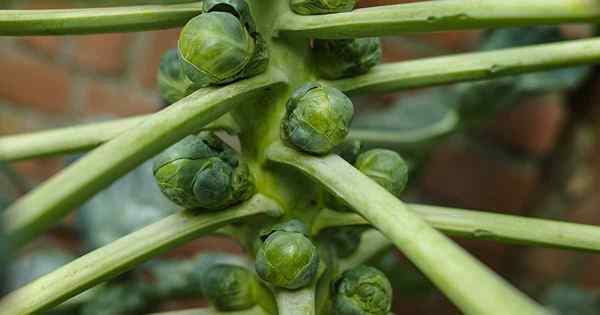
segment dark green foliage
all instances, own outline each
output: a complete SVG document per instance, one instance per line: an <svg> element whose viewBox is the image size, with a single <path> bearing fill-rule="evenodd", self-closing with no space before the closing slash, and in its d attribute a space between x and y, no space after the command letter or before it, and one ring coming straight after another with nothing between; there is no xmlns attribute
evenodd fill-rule
<svg viewBox="0 0 600 315"><path fill-rule="evenodd" d="M234 150L213 134L209 132L203 132L197 135L190 135L161 153L154 161L154 174L159 186L162 191L170 200L183 207L191 209L199 209L218 210L246 200L254 193L254 187L253 178L250 173L247 164L240 160Z"/></svg>
<svg viewBox="0 0 600 315"><path fill-rule="evenodd" d="M600 313L600 300L598 294L570 285L557 285L548 289L542 297L542 303L558 315L595 315Z"/></svg>
<svg viewBox="0 0 600 315"><path fill-rule="evenodd" d="M162 98L169 104L173 103L190 94L196 89L183 71L177 49L170 49L162 56L157 77L159 92Z"/></svg>
<svg viewBox="0 0 600 315"><path fill-rule="evenodd" d="M368 72L374 66L380 62L382 55L381 47L379 38L360 38L356 39L326 40L315 39L313 48L315 61L319 75L324 78L329 79L337 79L354 76Z"/></svg>
<svg viewBox="0 0 600 315"><path fill-rule="evenodd" d="M281 135L284 141L303 151L316 154L325 154L330 152L337 146L343 142L349 131L349 126L352 120L354 112L352 103L349 98L337 89L316 82L314 83L307 83L296 90L289 99L286 106L286 114L281 125Z"/></svg>
<svg viewBox="0 0 600 315"><path fill-rule="evenodd" d="M349 270L345 271L335 285L334 302L334 314L341 315L387 315L391 309L392 295L392 288L390 283L384 274L375 268L362 265Z"/></svg>
<svg viewBox="0 0 600 315"><path fill-rule="evenodd" d="M329 229L325 232L325 236L328 241L332 244L336 252L337 256L343 258L351 256L357 249L360 244L362 233L368 228L359 226L346 226L337 228Z"/></svg>

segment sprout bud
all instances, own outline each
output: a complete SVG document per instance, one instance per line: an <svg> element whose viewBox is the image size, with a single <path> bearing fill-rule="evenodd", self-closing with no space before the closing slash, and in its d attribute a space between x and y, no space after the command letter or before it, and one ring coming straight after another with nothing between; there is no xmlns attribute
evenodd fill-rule
<svg viewBox="0 0 600 315"><path fill-rule="evenodd" d="M350 77L365 73L380 62L382 54L379 38L360 38L356 39L324 40L315 40L314 45L315 59L318 71L320 76L327 79L337 79Z"/></svg>
<svg viewBox="0 0 600 315"><path fill-rule="evenodd" d="M393 151L384 149L373 149L360 154L355 164L356 168L396 196L400 195L406 186L408 179L408 166L404 159L397 153Z"/></svg>
<svg viewBox="0 0 600 315"><path fill-rule="evenodd" d="M181 67L181 63L176 49L169 49L161 58L157 80L160 94L160 95L165 101L171 104L192 93L195 89L192 82L186 76Z"/></svg>
<svg viewBox="0 0 600 315"><path fill-rule="evenodd" d="M390 283L386 276L380 271L374 268L366 266L358 266L343 273L341 278L335 283L334 304L335 315L386 315L390 312L392 297L392 288Z"/></svg>
<svg viewBox="0 0 600 315"><path fill-rule="evenodd" d="M190 135L166 150L157 157L154 163L154 175L162 192L172 201L183 207L191 209L201 209L218 210L246 200L251 197L254 191L253 177L250 173L246 164L238 159L235 152L211 132L203 132L198 135Z"/></svg>
<svg viewBox="0 0 600 315"><path fill-rule="evenodd" d="M256 280L251 271L241 266L225 264L219 264L209 268L202 278L201 283L203 293L214 305L216 309L223 311L230 311L241 310L249 308L256 304Z"/></svg>
<svg viewBox="0 0 600 315"><path fill-rule="evenodd" d="M255 266L258 276L264 280L276 286L291 289L296 289L308 285L315 277L318 271L319 259L317 249L311 241L302 232L290 231L284 229L275 231L268 236L258 251ZM291 225L291 229L295 229L295 225Z"/></svg>
<svg viewBox="0 0 600 315"><path fill-rule="evenodd" d="M286 108L286 114L281 125L283 140L304 151L316 154L325 154L330 152L333 148L342 143L349 131L349 126L353 116L353 105L349 98L337 89L317 83L307 83L295 91L288 101Z"/></svg>

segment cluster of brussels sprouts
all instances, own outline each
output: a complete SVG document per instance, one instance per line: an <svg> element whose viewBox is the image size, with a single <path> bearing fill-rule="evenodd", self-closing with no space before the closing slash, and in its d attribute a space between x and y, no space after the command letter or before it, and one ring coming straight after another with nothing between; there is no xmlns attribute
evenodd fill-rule
<svg viewBox="0 0 600 315"><path fill-rule="evenodd" d="M187 209L195 209L218 210L249 199L255 191L254 181L246 163L239 158L234 150L211 132L202 132L197 135L190 135L161 153L156 157L153 168L155 177L162 192L173 202Z"/></svg>
<svg viewBox="0 0 600 315"><path fill-rule="evenodd" d="M197 89L210 85L225 84L236 80L253 76L265 71L268 63L269 56L265 41L257 31L247 3L243 0L205 0L203 5L201 14L191 19L182 29L178 42L178 47L169 51L163 55L159 68L158 77L159 90L162 98L169 103L173 103L190 94Z"/></svg>

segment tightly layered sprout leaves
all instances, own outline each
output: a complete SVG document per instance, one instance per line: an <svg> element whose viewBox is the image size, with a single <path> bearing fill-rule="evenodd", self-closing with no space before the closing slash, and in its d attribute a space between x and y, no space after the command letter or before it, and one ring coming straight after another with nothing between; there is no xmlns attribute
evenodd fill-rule
<svg viewBox="0 0 600 315"><path fill-rule="evenodd" d="M314 280L318 270L319 264L319 255L316 247L303 231L307 230L300 221L294 220L282 225L274 227L274 230L266 238L263 243L259 248L257 253L255 266L258 276L267 282L275 286L290 289L297 289L305 286Z"/></svg>
<svg viewBox="0 0 600 315"><path fill-rule="evenodd" d="M343 273L341 277L335 284L334 307L334 313L338 315L387 315L391 309L392 295L392 288L390 283L384 274L376 268L360 265Z"/></svg>
<svg viewBox="0 0 600 315"><path fill-rule="evenodd" d="M162 98L170 104L176 102L196 90L196 88L183 71L181 65L181 61L177 49L174 48L169 50L162 56L157 77L159 92Z"/></svg>
<svg viewBox="0 0 600 315"><path fill-rule="evenodd" d="M246 163L240 160L234 150L211 132L202 132L197 135L190 135L161 153L154 161L154 174L161 190L171 201L185 208L194 209L218 210L246 200L251 197L254 192L253 178Z"/></svg>
<svg viewBox="0 0 600 315"><path fill-rule="evenodd" d="M409 170L407 164L398 153L390 150L382 149L373 149L360 154L357 159L355 165L356 168L393 194L399 196L405 188L408 181L408 174Z"/></svg>
<svg viewBox="0 0 600 315"><path fill-rule="evenodd" d="M225 311L242 310L250 307L256 304L256 283L253 273L249 270L241 266L228 264L217 264L208 269L202 279L201 283L204 294L213 304L217 309Z"/></svg>
<svg viewBox="0 0 600 315"><path fill-rule="evenodd" d="M349 98L337 89L318 83L307 83L295 91L289 99L286 106L286 113L281 125L281 135L284 141L303 151L316 154L327 154L343 142L349 131L349 127L354 113L353 105Z"/></svg>
<svg viewBox="0 0 600 315"><path fill-rule="evenodd" d="M337 79L354 76L366 73L374 66L380 62L382 55L379 38L360 38L356 39L324 40L314 39L314 56L318 72L321 77L328 79Z"/></svg>

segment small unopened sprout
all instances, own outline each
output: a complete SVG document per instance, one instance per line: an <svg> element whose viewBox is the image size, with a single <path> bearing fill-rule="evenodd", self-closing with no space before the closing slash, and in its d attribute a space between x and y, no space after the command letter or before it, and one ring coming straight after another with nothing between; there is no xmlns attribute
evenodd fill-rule
<svg viewBox="0 0 600 315"><path fill-rule="evenodd" d="M331 152L333 148L342 143L349 132L349 127L354 113L352 101L337 89L318 83L307 83L295 91L287 102L286 113L281 125L281 134L284 141L303 151L316 154L325 154Z"/></svg>
<svg viewBox="0 0 600 315"><path fill-rule="evenodd" d="M308 237L301 232L282 230L276 230L267 237L257 253L255 266L258 276L265 281L275 286L290 289L297 289L305 286L314 280L318 270L319 260L317 249Z"/></svg>
<svg viewBox="0 0 600 315"><path fill-rule="evenodd" d="M397 153L393 151L384 149L373 149L360 154L355 164L356 168L396 196L400 195L406 186L408 179L408 165L402 157Z"/></svg>
<svg viewBox="0 0 600 315"><path fill-rule="evenodd" d="M333 149L332 153L337 154L346 161L351 164L354 164L362 148L362 144L360 140L347 140L339 145Z"/></svg>
<svg viewBox="0 0 600 315"><path fill-rule="evenodd" d="M345 12L353 10L356 4L356 0L291 0L290 5L291 9L296 13L303 15L307 15L324 14L332 13Z"/></svg>
<svg viewBox="0 0 600 315"><path fill-rule="evenodd" d="M246 200L253 194L254 190L253 178L244 162L239 160L235 152L211 132L203 132L198 135L190 135L166 150L157 157L154 163L154 175L162 192L172 201L181 206L190 209L199 209L218 210Z"/></svg>
<svg viewBox="0 0 600 315"><path fill-rule="evenodd" d="M202 292L213 304L216 309L223 311L230 311L241 310L249 308L256 304L256 279L251 271L241 266L225 264L220 264L212 267L206 272L201 280Z"/></svg>
<svg viewBox="0 0 600 315"><path fill-rule="evenodd" d="M354 76L365 73L380 62L382 54L379 38L360 38L356 39L320 40L314 40L314 55L317 66L317 70L320 76L327 79L336 79Z"/></svg>
<svg viewBox="0 0 600 315"><path fill-rule="evenodd" d="M170 104L176 102L182 98L192 93L195 89L192 82L186 76L182 69L180 59L177 52L177 49L169 49L161 58L158 74L157 78L160 96L167 102Z"/></svg>
<svg viewBox="0 0 600 315"><path fill-rule="evenodd" d="M183 69L188 78L196 85L201 86L212 84L222 84L234 81L238 79L255 75L264 71L268 61L268 55L265 43L261 36L255 30L254 24L246 3L242 0L211 0L204 4L204 13L190 20L184 27L181 32L178 43L178 49Z"/></svg>
<svg viewBox="0 0 600 315"><path fill-rule="evenodd" d="M334 313L337 315L387 315L390 311L392 299L392 288L390 283L386 276L381 272L374 268L366 266L358 266L343 273L341 278L335 283L334 302Z"/></svg>
<svg viewBox="0 0 600 315"><path fill-rule="evenodd" d="M332 229L330 229L327 233L328 240L332 243L338 256L343 258L348 257L354 253L359 246L361 241L361 237L366 228L359 226L346 226Z"/></svg>

